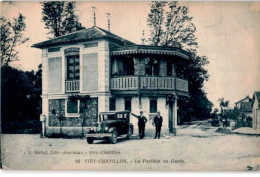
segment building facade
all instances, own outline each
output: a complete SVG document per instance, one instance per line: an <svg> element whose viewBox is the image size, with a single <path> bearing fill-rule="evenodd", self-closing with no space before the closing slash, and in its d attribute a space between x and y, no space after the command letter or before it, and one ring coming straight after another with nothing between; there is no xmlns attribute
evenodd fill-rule
<svg viewBox="0 0 260 177"><path fill-rule="evenodd" d="M252 108L252 99L248 96L245 97L245 98L235 103L235 107L239 109L237 110L239 110L241 114L243 114L247 117L251 118L253 117Z"/></svg>
<svg viewBox="0 0 260 177"><path fill-rule="evenodd" d="M45 136L50 136L61 133L72 136L83 134L86 127L95 126L99 112L114 110L129 110L137 115L141 109L149 120L147 126L153 128L153 118L158 110L164 118L163 127L168 128L170 133L176 133L177 123L177 119L178 99L182 97L188 97L188 80L177 77L176 68L176 63L185 60L189 60L189 53L181 49L169 47L161 47L135 44L99 27L94 27L82 30L46 41L35 44L32 46L42 50L42 113L41 120L44 122L43 127ZM130 118L134 125L137 126L137 119Z"/></svg>
<svg viewBox="0 0 260 177"><path fill-rule="evenodd" d="M255 91L257 92L254 92L252 104L253 108L253 113L252 128L255 129L260 129L260 91Z"/></svg>

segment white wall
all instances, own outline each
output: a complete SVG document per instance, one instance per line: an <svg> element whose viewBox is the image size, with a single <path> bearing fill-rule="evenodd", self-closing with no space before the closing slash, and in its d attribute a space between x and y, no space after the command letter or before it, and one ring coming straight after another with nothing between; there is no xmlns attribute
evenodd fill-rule
<svg viewBox="0 0 260 177"><path fill-rule="evenodd" d="M149 113L150 109L150 101L149 97L142 97L141 100L142 107L140 110L139 105L139 98L137 97L133 97L131 103L132 113L137 114L135 115L140 115L140 111L142 110L143 111L143 115L148 119L148 121L146 125L147 128L154 128L154 126L152 124L152 120L149 119L150 115L152 117L156 115L156 113ZM157 111L160 111L161 115L163 118L163 127L167 128L168 126L168 110L165 105L166 105L166 98L164 97L159 97L157 100ZM123 97L119 97L117 98L116 99L116 109L117 111L122 110L124 110L125 106L125 101ZM136 129L138 120L133 116L131 116L131 124L132 122Z"/></svg>
<svg viewBox="0 0 260 177"><path fill-rule="evenodd" d="M255 100L253 106L253 112L252 127L255 129L260 129L260 111L258 105L258 101L255 97Z"/></svg>

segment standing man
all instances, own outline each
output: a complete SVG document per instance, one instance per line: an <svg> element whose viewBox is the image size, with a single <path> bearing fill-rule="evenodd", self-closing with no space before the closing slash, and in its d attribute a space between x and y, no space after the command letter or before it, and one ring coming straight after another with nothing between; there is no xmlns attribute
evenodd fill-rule
<svg viewBox="0 0 260 177"><path fill-rule="evenodd" d="M130 114L132 115L137 118L138 118L138 122L139 132L140 139L143 139L145 135L145 125L147 121L146 117L144 116L143 115L143 111L140 111L140 116L138 116L132 113Z"/></svg>
<svg viewBox="0 0 260 177"><path fill-rule="evenodd" d="M160 117L160 112L157 112L157 114L154 118L154 122L156 130L154 139L156 139L158 136L158 139L160 139L160 135L163 119L161 115Z"/></svg>

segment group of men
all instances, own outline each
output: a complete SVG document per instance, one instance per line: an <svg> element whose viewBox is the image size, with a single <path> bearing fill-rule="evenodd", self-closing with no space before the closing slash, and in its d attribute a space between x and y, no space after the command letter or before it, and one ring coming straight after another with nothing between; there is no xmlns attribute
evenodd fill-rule
<svg viewBox="0 0 260 177"><path fill-rule="evenodd" d="M132 113L130 114L132 115L138 119L139 135L141 140L142 139L145 137L145 125L147 121L147 119L144 115L143 117L143 111L140 111L140 116L136 115ZM160 136L163 119L161 115L160 117L160 112L157 112L157 114L154 118L155 131L155 135L154 139L158 138L159 140L160 138Z"/></svg>

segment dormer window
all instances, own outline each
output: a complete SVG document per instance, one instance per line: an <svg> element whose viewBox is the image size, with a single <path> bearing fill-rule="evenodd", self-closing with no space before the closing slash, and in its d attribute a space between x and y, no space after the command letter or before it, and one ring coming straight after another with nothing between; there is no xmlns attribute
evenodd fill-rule
<svg viewBox="0 0 260 177"><path fill-rule="evenodd" d="M67 63L67 80L79 80L80 76L80 67L79 52L79 48L69 48L64 51L65 53L65 55Z"/></svg>

